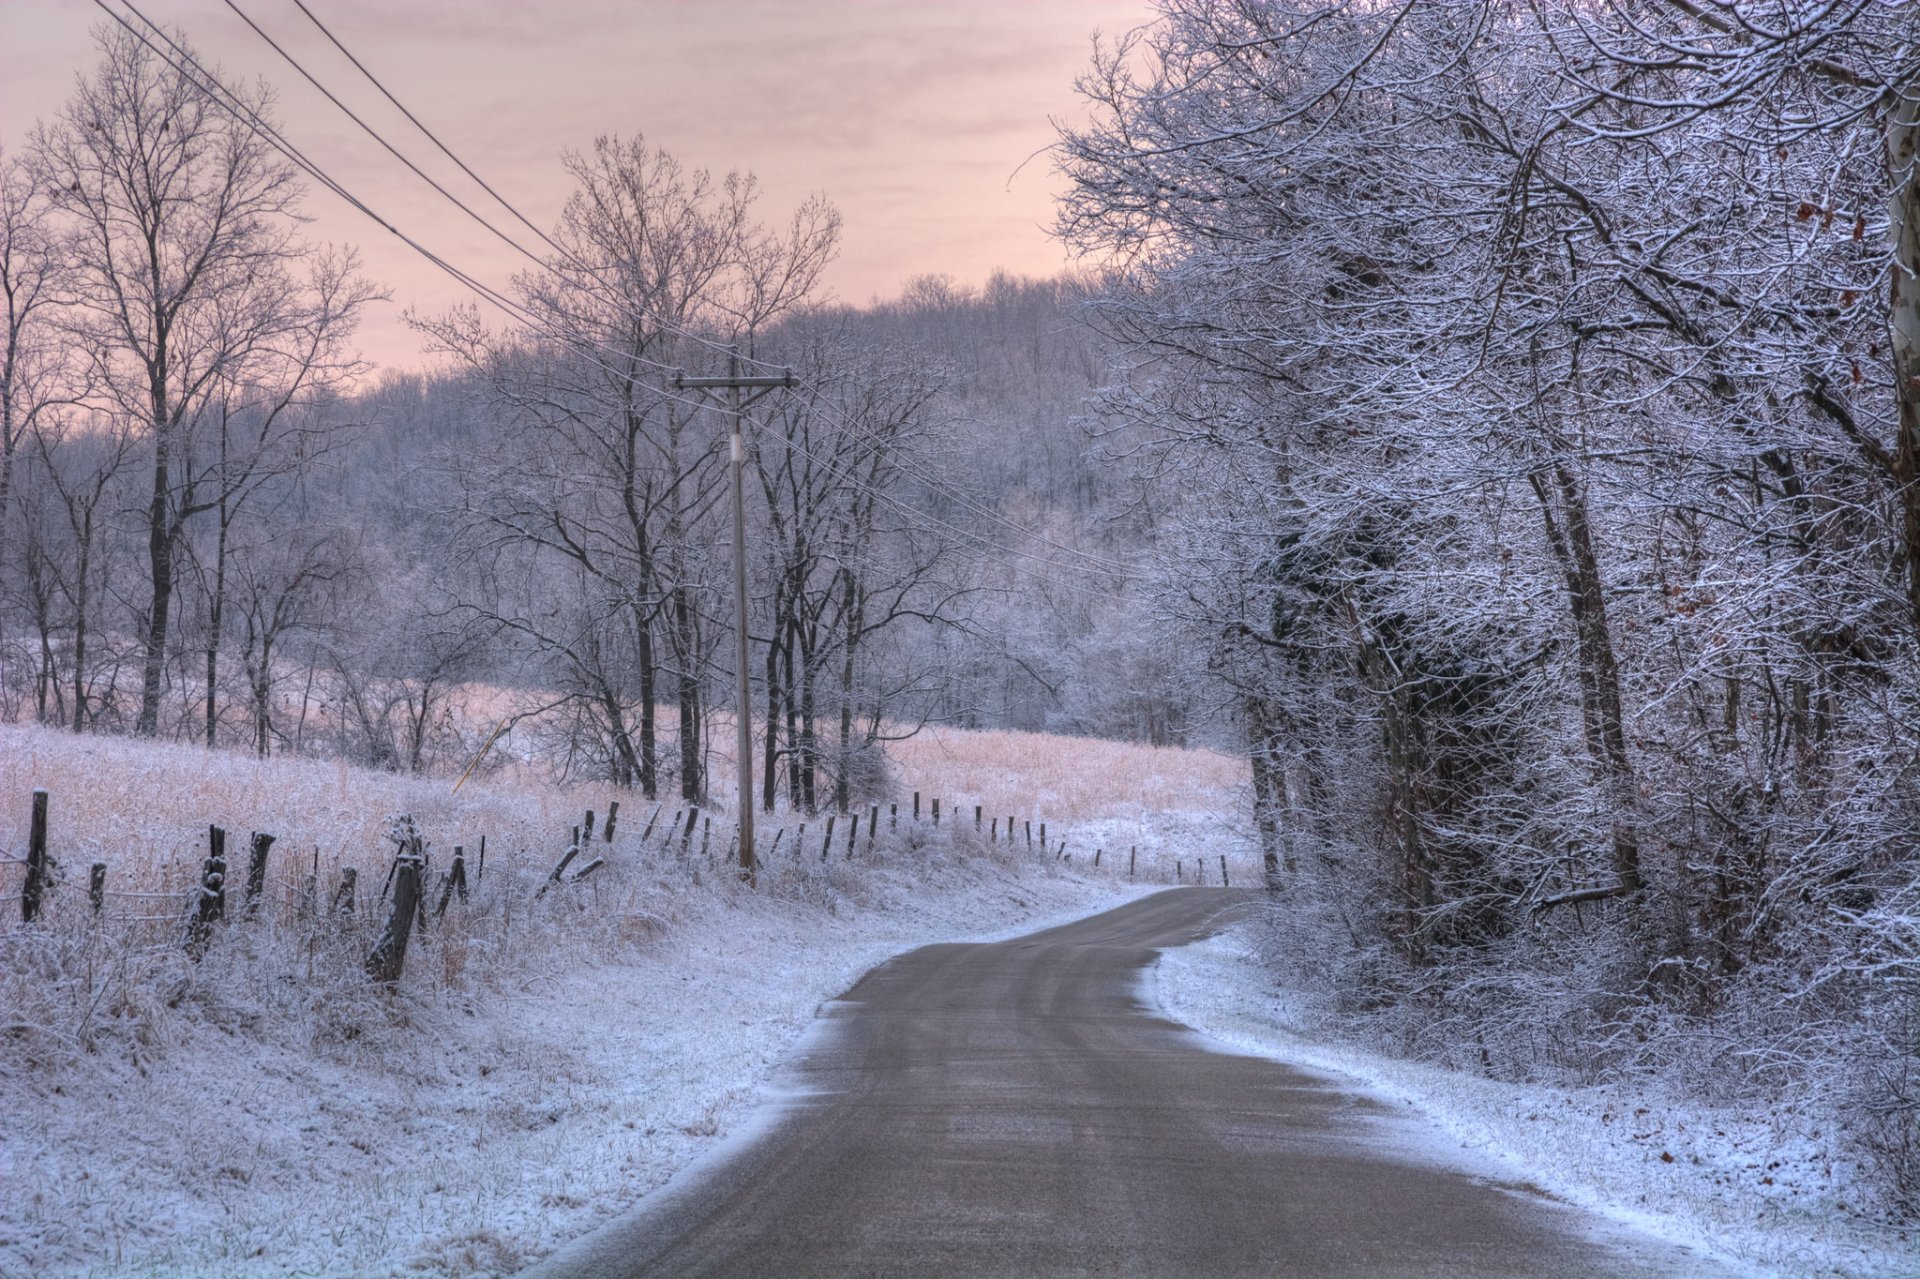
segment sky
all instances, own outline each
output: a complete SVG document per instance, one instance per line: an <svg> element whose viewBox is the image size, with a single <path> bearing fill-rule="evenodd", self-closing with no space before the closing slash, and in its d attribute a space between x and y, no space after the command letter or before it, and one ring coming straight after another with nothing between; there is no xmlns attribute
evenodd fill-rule
<svg viewBox="0 0 1920 1279"><path fill-rule="evenodd" d="M549 228L568 192L559 154L604 134L640 135L694 168L750 171L760 180L762 221L779 226L807 196L823 192L844 216L841 254L824 279L831 296L854 305L895 294L908 278L938 272L975 285L995 269L1046 276L1068 264L1063 248L1046 234L1060 182L1045 151L1056 136L1054 123L1085 119L1072 80L1089 65L1094 31L1118 36L1150 17L1147 0L682 0L306 0L307 7L446 144L535 223ZM527 263L404 170L254 34L223 0L133 0L149 18L178 28L231 78L264 78L276 89L282 131L334 178L408 234L495 288ZM0 0L0 148L20 150L37 119L51 118L97 59L90 28L107 17L87 0ZM357 245L368 273L394 295L362 324L359 345L382 368L426 364L402 309L436 313L471 295L331 193L315 189L305 201L309 238ZM240 9L409 157L481 212L484 199L332 46L291 0L234 0Z"/></svg>

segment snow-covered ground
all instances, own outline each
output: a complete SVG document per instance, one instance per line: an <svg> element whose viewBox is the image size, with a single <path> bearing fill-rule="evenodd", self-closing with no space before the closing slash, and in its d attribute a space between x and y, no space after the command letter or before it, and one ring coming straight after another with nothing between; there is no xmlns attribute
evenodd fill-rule
<svg viewBox="0 0 1920 1279"><path fill-rule="evenodd" d="M490 1275L507 1273L627 1207L728 1131L822 1003L885 957L926 942L1003 935L1078 916L1146 890L1041 868L1010 876L999 866L950 861L938 883L913 873L879 872L868 904L824 908L737 892L716 895L656 945L619 959L538 972L513 989L402 999L351 1042L326 1053L254 1035L244 1007L209 1004L177 1014L193 1021L162 1056L142 1065L99 1060L44 1093L29 1078L5 1081L12 1111L0 1149L0 1275Z"/></svg>
<svg viewBox="0 0 1920 1279"><path fill-rule="evenodd" d="M202 749L0 726L0 899L17 903L31 789L53 796L52 850L64 872L39 924L0 923L0 1276L490 1275L507 1273L630 1205L733 1129L820 1007L880 960L924 943L1016 934L1100 909L1175 878L1172 860L1222 837L1216 764L1166 751L1099 757L1097 782L1074 783L1077 755L1063 742L1044 772L1049 795L1077 794L1078 809L1024 808L977 778L978 803L1051 822L1050 842L1072 841L1067 859L975 832L958 783L914 781L950 798L944 826L902 818L849 853L842 822L829 858L821 858L823 822L784 812L762 832L765 867L754 890L723 868L730 816L715 810L713 840L669 837L670 812L628 801L612 845L597 840L575 865L603 855L609 864L589 879L541 893L570 826L619 795L601 786L555 787L516 769L453 790L452 778L408 778L297 758L261 761ZM418 933L396 992L370 983L361 964L380 926L388 815L409 812L432 843L436 876L463 842L474 893ZM206 848L208 821L229 827L229 920L197 963L182 952L184 910ZM247 829L279 834L257 916L239 918ZM1179 765L1203 779L1113 813L1127 780ZM323 904L349 865L360 868L357 910L315 913L302 885L314 873ZM104 910L88 908L87 866L107 866ZM1137 886L1113 853L1140 846ZM950 732L953 757L990 749ZM492 835L483 880L476 855L479 834ZM1098 871L1081 845L1108 849Z"/></svg>
<svg viewBox="0 0 1920 1279"><path fill-rule="evenodd" d="M1146 1001L1222 1050L1259 1055L1355 1081L1377 1096L1425 1112L1437 1140L1507 1164L1514 1179L1765 1275L1909 1277L1920 1273L1920 1241L1911 1230L1867 1220L1849 1202L1849 1166L1834 1154L1833 1132L1788 1104L1767 1112L1708 1109L1625 1087L1562 1089L1501 1083L1394 1058L1330 1039L1305 1000L1275 985L1244 926L1204 943L1166 952L1147 976Z"/></svg>

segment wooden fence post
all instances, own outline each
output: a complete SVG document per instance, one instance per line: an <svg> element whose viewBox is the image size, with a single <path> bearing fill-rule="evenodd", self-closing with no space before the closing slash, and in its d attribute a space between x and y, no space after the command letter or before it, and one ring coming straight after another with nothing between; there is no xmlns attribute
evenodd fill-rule
<svg viewBox="0 0 1920 1279"><path fill-rule="evenodd" d="M649 818L643 830L641 841L643 845L651 837L658 817L664 808L664 803L659 803Z"/></svg>
<svg viewBox="0 0 1920 1279"><path fill-rule="evenodd" d="M455 846L453 855L451 868L443 878L442 890L435 912L436 918L443 917L453 894L456 890L463 902L468 900L468 890L465 870L464 851L462 846Z"/></svg>
<svg viewBox="0 0 1920 1279"><path fill-rule="evenodd" d="M1093 864L1095 868L1099 868L1103 853L1103 848L1096 847L1096 855Z"/></svg>
<svg viewBox="0 0 1920 1279"><path fill-rule="evenodd" d="M1219 859L1221 876L1221 882L1223 887L1230 887L1226 859L1224 855L1220 855Z"/></svg>
<svg viewBox="0 0 1920 1279"><path fill-rule="evenodd" d="M354 913L357 881L357 868L349 866L342 868L340 881L331 905L332 913L350 915Z"/></svg>
<svg viewBox="0 0 1920 1279"><path fill-rule="evenodd" d="M1047 826L1043 821L1039 826L1039 841L1042 855L1048 846L1047 833Z"/></svg>
<svg viewBox="0 0 1920 1279"><path fill-rule="evenodd" d="M395 878L391 912L382 934L365 962L365 970L374 980L389 985L397 983L402 973L409 937L420 902L421 879L424 861L417 836L399 855Z"/></svg>
<svg viewBox="0 0 1920 1279"><path fill-rule="evenodd" d="M615 800L609 802L608 810L602 832L602 840L610 845L613 841L616 821L619 808L619 801Z"/></svg>
<svg viewBox="0 0 1920 1279"><path fill-rule="evenodd" d="M97 916L103 911L107 870L106 863L96 862L90 866L89 897L92 912Z"/></svg>
<svg viewBox="0 0 1920 1279"><path fill-rule="evenodd" d="M1025 840L1028 851L1032 851L1033 841L1033 837L1032 822L1029 820L1024 823L1025 833Z"/></svg>
<svg viewBox="0 0 1920 1279"><path fill-rule="evenodd" d="M835 815L829 814L823 839L821 859L823 863L827 861L832 841L835 822Z"/></svg>
<svg viewBox="0 0 1920 1279"><path fill-rule="evenodd" d="M853 855L861 819L860 814L854 812L850 817L846 846L846 854L850 859Z"/></svg>
<svg viewBox="0 0 1920 1279"><path fill-rule="evenodd" d="M476 871L476 882L483 879L486 849L486 836L484 833L480 838Z"/></svg>
<svg viewBox="0 0 1920 1279"><path fill-rule="evenodd" d="M870 806L867 840L867 846L869 853L873 849L878 825L878 807L877 803Z"/></svg>
<svg viewBox="0 0 1920 1279"><path fill-rule="evenodd" d="M683 856L690 852L692 838L698 823L700 812L698 806L688 808L685 826L681 840L681 849Z"/></svg>
<svg viewBox="0 0 1920 1279"><path fill-rule="evenodd" d="M770 862L777 851L785 832L785 828L783 827L776 831L775 836L767 853L767 860Z"/></svg>
<svg viewBox="0 0 1920 1279"><path fill-rule="evenodd" d="M1137 846L1130 846L1129 866L1128 877L1130 880L1134 878L1137 859Z"/></svg>
<svg viewBox="0 0 1920 1279"><path fill-rule="evenodd" d="M982 805L976 805L974 809L974 827L977 834L980 830L982 825Z"/></svg>
<svg viewBox="0 0 1920 1279"><path fill-rule="evenodd" d="M989 835L990 843L997 844L998 839L999 820L997 816L992 818L989 828Z"/></svg>
<svg viewBox="0 0 1920 1279"><path fill-rule="evenodd" d="M22 895L23 922L32 923L36 919L49 883L47 844L48 792L43 788L36 788L32 793L30 827L26 879Z"/></svg>
<svg viewBox="0 0 1920 1279"><path fill-rule="evenodd" d="M941 800L937 797L931 799L931 816L932 824L936 826L940 825L940 818Z"/></svg>
<svg viewBox="0 0 1920 1279"><path fill-rule="evenodd" d="M1005 828L1007 833L1007 842L1011 848L1013 841L1014 817L1009 815L1006 820Z"/></svg>
<svg viewBox="0 0 1920 1279"><path fill-rule="evenodd" d="M217 826L209 826L210 853L204 864L193 918L189 923L185 944L189 956L196 961L201 958L210 942L213 925L224 917L225 894L224 883L226 870L225 851L225 830Z"/></svg>
<svg viewBox="0 0 1920 1279"><path fill-rule="evenodd" d="M1183 859L1176 858L1176 878L1177 882L1184 882L1183 863Z"/></svg>
<svg viewBox="0 0 1920 1279"><path fill-rule="evenodd" d="M916 823L920 820L921 814L921 793L915 790L913 800L913 819Z"/></svg>
<svg viewBox="0 0 1920 1279"><path fill-rule="evenodd" d="M245 892L245 910L249 919L255 914L264 891L269 849L277 837L271 834L255 832L252 837L248 874Z"/></svg>
<svg viewBox="0 0 1920 1279"><path fill-rule="evenodd" d="M899 807L897 802L893 802L889 804L890 810L890 831L897 831L898 815L898 811Z"/></svg>

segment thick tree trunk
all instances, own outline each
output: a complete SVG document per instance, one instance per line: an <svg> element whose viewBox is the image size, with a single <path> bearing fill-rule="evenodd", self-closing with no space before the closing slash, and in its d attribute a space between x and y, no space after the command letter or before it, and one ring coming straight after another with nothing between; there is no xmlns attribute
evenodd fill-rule
<svg viewBox="0 0 1920 1279"><path fill-rule="evenodd" d="M74 704L71 729L77 734L85 731L89 705L86 689L86 670L88 634L88 615L90 604L89 580L91 568L92 512L90 507L82 522L83 531L81 536L74 597L75 619L72 684Z"/></svg>
<svg viewBox="0 0 1920 1279"><path fill-rule="evenodd" d="M147 543L150 586L150 600L144 644L141 703L135 726L137 736L156 736L173 590L174 531L170 519L171 476L170 471L171 422L167 380L168 376L166 331L163 323L157 325L155 362L150 366L149 384L154 455L152 486L148 509Z"/></svg>
<svg viewBox="0 0 1920 1279"><path fill-rule="evenodd" d="M705 798L704 756L702 747L703 699L698 667L698 634L688 587L677 585L673 591L673 612L679 663L676 686L679 703L679 749L682 798L691 803L702 803Z"/></svg>
<svg viewBox="0 0 1920 1279"><path fill-rule="evenodd" d="M1272 717L1257 699L1249 699L1250 755L1255 823L1261 847L1264 881L1270 892L1281 890L1284 853L1280 815L1284 806L1284 776L1278 760L1279 739L1272 726ZM1290 874L1294 867L1285 865Z"/></svg>
<svg viewBox="0 0 1920 1279"><path fill-rule="evenodd" d="M206 651L205 692L205 743L208 748L216 747L218 716L218 661L222 638L225 597L225 576L230 518L227 502L223 499L219 505L214 584L209 607L209 637Z"/></svg>
<svg viewBox="0 0 1920 1279"><path fill-rule="evenodd" d="M777 763L779 758L780 724L783 692L780 675L783 644L785 603L784 592L776 593L769 641L766 648L764 679L765 685L765 725L761 782L761 803L763 811L770 813L775 810L778 791Z"/></svg>
<svg viewBox="0 0 1920 1279"><path fill-rule="evenodd" d="M1627 747L1618 667L1606 612L1604 586L1597 561L1584 491L1567 466L1557 461L1551 465L1552 486L1539 470L1528 476L1540 504L1549 544L1563 575L1576 634L1584 727L1589 751L1602 773L1612 827L1612 863L1617 887L1624 893L1640 889L1638 790Z"/></svg>
<svg viewBox="0 0 1920 1279"><path fill-rule="evenodd" d="M1887 161L1890 192L1890 225L1894 260L1891 269L1889 330L1898 420L1893 477L1900 505L1909 612L1916 632L1920 632L1920 83L1903 86L1891 104L1887 141Z"/></svg>

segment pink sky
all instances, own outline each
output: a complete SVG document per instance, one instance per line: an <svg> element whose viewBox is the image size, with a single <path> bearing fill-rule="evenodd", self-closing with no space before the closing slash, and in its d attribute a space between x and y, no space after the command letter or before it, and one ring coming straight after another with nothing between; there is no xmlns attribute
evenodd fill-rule
<svg viewBox="0 0 1920 1279"><path fill-rule="evenodd" d="M1092 31L1119 34L1149 17L1145 0L578 0L562 2L307 0L308 6L428 127L537 224L548 226L567 194L557 155L602 133L642 134L692 166L753 171L761 181L763 220L778 224L805 195L824 191L845 217L842 253L826 278L833 295L852 303L892 294L913 275L938 272L975 284L995 268L1049 275L1066 264L1062 249L1045 235L1058 183L1044 154L1020 166L1055 137L1049 119L1082 119L1071 81L1088 64ZM218 0L134 0L151 19L183 28L202 54L233 76L263 76L278 89L282 130L323 168L411 236L498 288L523 261L413 178L307 84ZM20 149L36 118L50 116L70 94L76 73L95 64L89 28L105 16L85 0L0 0L0 147ZM422 363L417 340L398 318L404 305L434 312L469 295L329 193L308 195L309 236L359 245L369 274L391 287L396 301L363 324L360 343L369 356L394 367ZM484 214L479 194L355 72L289 0L237 0L241 8L390 141Z"/></svg>

